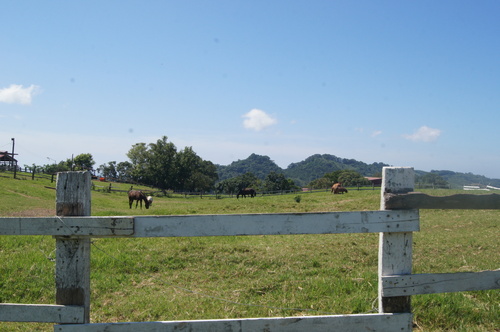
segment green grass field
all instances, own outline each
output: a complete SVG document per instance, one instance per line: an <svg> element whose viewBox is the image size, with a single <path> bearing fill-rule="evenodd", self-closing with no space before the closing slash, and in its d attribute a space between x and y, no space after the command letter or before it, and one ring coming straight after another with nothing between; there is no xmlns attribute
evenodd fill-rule
<svg viewBox="0 0 500 332"><path fill-rule="evenodd" d="M92 293L91 322L146 321L362 313L377 312L377 266L378 234L346 234L340 235L266 236L140 239L94 239L92 247L92 266L91 279ZM494 270L500 267L499 243L499 210L421 210L421 231L414 234L414 273L437 273ZM126 193L92 191L92 216L262 213L379 210L380 190L350 191L345 195L331 195L328 191L240 199L188 196L155 197L152 209L129 209ZM49 236L0 236L0 243L0 301L4 303L24 303L55 304L54 274L55 240ZM500 331L500 290L412 296L415 331ZM9 173L0 173L0 216L51 216L55 214L55 190L47 188L56 186L47 179L12 179ZM0 331L53 331L52 324L14 323L0 323ZM425 190L428 194L443 195L458 193L450 190ZM112 187L127 190L131 185L114 183Z"/></svg>

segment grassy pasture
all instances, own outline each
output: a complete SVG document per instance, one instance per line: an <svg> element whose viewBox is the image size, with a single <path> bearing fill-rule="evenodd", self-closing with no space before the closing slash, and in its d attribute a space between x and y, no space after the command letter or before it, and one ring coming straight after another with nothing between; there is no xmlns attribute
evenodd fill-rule
<svg viewBox="0 0 500 332"><path fill-rule="evenodd" d="M377 311L377 266L378 234L347 234L341 235L267 236L139 239L94 239L92 249L92 322L144 321L331 314L371 313ZM484 210L421 210L421 231L414 233L414 273L439 273L490 270L499 268L500 262L498 239L500 212ZM191 196L156 197L151 209L129 209L126 193L92 192L92 214L96 216L261 213L374 210L379 209L380 192L371 190L359 191L354 190L345 195L331 195L328 191L241 199ZM54 303L54 240L48 236L0 236L0 303ZM413 296L412 301L416 331L494 331L500 329L500 290ZM15 180L0 172L0 216L50 216L55 214L55 191L45 187L55 187L55 183L42 179ZM52 324L0 323L0 331L52 331ZM459 192L450 190L425 190L432 195L447 195ZM113 184L114 188L122 186L125 191L130 185Z"/></svg>

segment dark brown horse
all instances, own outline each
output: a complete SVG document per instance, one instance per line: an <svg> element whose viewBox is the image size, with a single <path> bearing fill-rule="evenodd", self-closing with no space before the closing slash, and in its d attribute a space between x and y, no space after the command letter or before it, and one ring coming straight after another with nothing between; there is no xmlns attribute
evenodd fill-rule
<svg viewBox="0 0 500 332"><path fill-rule="evenodd" d="M246 198L247 194L248 195L253 198L254 197L256 196L256 191L252 188L245 188L240 190L237 195L237 199L238 199L240 195L245 198Z"/></svg>
<svg viewBox="0 0 500 332"><path fill-rule="evenodd" d="M142 191L136 190L130 190L128 193L129 201L129 205L131 209L132 207L133 201L136 200L136 209L139 203L142 210L142 201L144 201L146 209L149 209L150 203L147 198Z"/></svg>
<svg viewBox="0 0 500 332"><path fill-rule="evenodd" d="M348 190L347 189L343 187L339 187L338 189L337 187L337 194L349 193L348 192Z"/></svg>

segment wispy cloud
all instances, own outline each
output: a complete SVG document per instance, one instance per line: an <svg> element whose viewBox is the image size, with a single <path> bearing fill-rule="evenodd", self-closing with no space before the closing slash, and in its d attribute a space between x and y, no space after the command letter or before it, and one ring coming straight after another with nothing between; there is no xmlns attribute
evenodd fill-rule
<svg viewBox="0 0 500 332"><path fill-rule="evenodd" d="M33 97L40 89L37 85L32 85L28 87L24 87L21 85L12 84L7 88L0 89L0 102L13 104L17 104L30 105Z"/></svg>
<svg viewBox="0 0 500 332"><path fill-rule="evenodd" d="M382 131L380 130L375 130L377 131L373 131L371 135L371 137L376 137L382 134Z"/></svg>
<svg viewBox="0 0 500 332"><path fill-rule="evenodd" d="M258 109L253 109L242 116L245 120L243 122L244 127L251 130L260 131L268 127L277 123L277 119L274 118L263 111Z"/></svg>
<svg viewBox="0 0 500 332"><path fill-rule="evenodd" d="M439 136L440 136L442 131L438 129L432 128L426 126L422 126L413 133L414 134L409 135L407 134L402 136L405 138L412 141L417 142L431 142L437 140Z"/></svg>

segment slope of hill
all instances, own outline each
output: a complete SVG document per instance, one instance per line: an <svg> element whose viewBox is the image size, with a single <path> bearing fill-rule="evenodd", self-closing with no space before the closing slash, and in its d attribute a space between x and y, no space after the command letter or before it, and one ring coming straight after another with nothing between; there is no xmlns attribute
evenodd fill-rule
<svg viewBox="0 0 500 332"><path fill-rule="evenodd" d="M364 176L373 176L380 175L383 167L389 165L381 163L368 164L352 159L346 159L327 154L316 154L309 157L302 162L290 164L284 172L286 176L294 180L295 183L301 185L305 185L314 180L323 177L326 173L330 173L339 170L353 170Z"/></svg>
<svg viewBox="0 0 500 332"><path fill-rule="evenodd" d="M351 159L340 158L333 155L323 154L324 155L316 154L309 157L305 160L297 163L292 163L285 170L281 168L268 157L254 154L245 159L236 161L227 166L216 165L220 181L251 172L263 181L270 172L282 173L288 178L292 179L298 186L305 186L311 181L322 177L327 173L333 172L337 170L349 169L354 170L365 176L372 176L381 173L382 167L388 165L381 163L368 164Z"/></svg>
<svg viewBox="0 0 500 332"><path fill-rule="evenodd" d="M282 173L288 178L292 179L297 186L305 186L311 181L322 177L327 173L346 169L353 170L364 176L380 176L383 166L390 166L381 162L369 164L352 159L347 159L327 154L316 154L311 156L300 162L290 164L285 170L281 168L267 156L252 154L246 159L236 161L227 166L217 165L217 170L219 177L219 181L235 177L250 172L259 178L264 180L270 172ZM477 175L470 173L462 173L446 170L432 170L431 173L436 173L449 183L452 188L460 188L464 185L478 184L484 186L488 185L500 187L500 179L491 179L484 176ZM429 172L417 170L415 172L417 177L424 175Z"/></svg>
<svg viewBox="0 0 500 332"><path fill-rule="evenodd" d="M465 185L480 185L484 186L489 185L496 187L500 187L500 179L491 179L481 175L477 175L470 173L462 173L446 170L431 170L431 173L434 173L440 176L444 179L454 188L459 188Z"/></svg>
<svg viewBox="0 0 500 332"><path fill-rule="evenodd" d="M284 173L282 169L267 156L263 156L255 154L251 154L247 159L235 161L228 165L227 166L217 165L217 172L219 176L219 181L220 181L239 176L249 172L253 173L258 179L264 180L270 172Z"/></svg>

